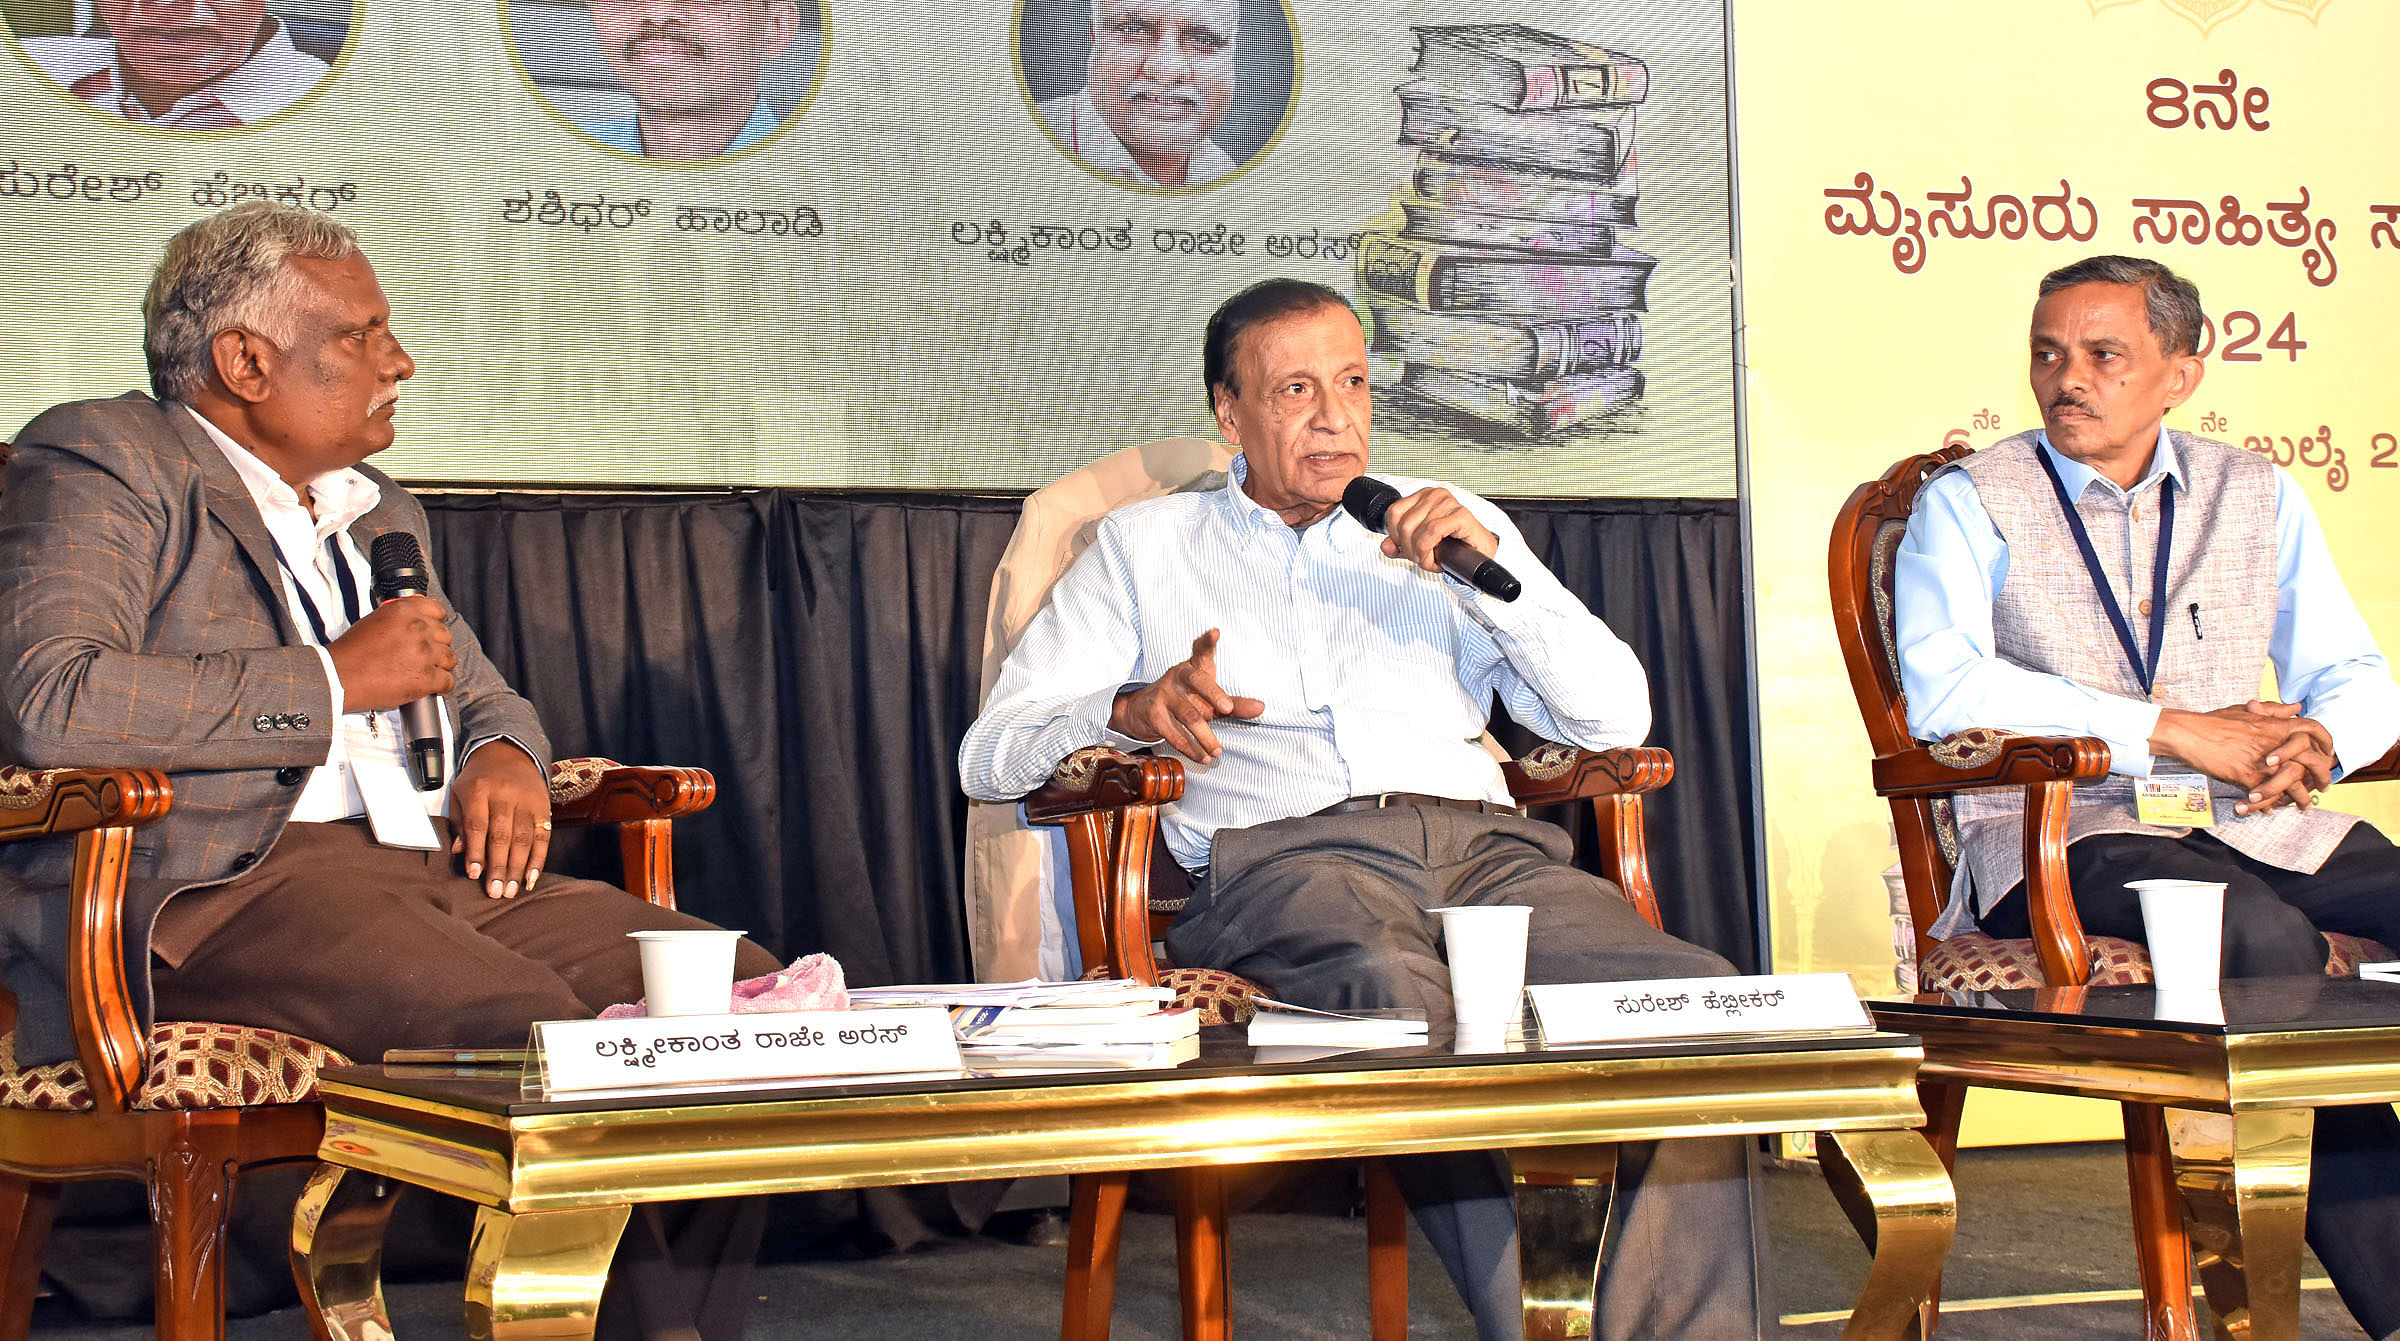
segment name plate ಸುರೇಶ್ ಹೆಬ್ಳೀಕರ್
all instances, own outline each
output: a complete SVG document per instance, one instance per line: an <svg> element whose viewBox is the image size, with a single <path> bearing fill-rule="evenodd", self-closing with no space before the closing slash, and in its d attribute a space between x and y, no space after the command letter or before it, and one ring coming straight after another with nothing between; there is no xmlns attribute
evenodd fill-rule
<svg viewBox="0 0 2400 1341"><path fill-rule="evenodd" d="M1546 1046L1635 1042L1688 1038L1805 1035L1865 1032L1873 1027L1848 977L1841 972L1625 981L1529 986Z"/></svg>
<svg viewBox="0 0 2400 1341"><path fill-rule="evenodd" d="M551 1095L655 1086L756 1086L775 1081L961 1070L962 1065L947 1012L937 1006L869 1010L766 1012L721 1015L545 1022L535 1026L535 1048L541 1064L541 1089Z"/></svg>

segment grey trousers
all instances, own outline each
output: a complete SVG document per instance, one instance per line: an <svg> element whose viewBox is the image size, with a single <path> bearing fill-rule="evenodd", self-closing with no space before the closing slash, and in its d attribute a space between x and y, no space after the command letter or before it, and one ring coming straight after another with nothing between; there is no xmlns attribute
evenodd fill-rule
<svg viewBox="0 0 2400 1341"><path fill-rule="evenodd" d="M1651 928L1611 884L1572 867L1566 834L1538 821L1434 807L1407 806L1324 817L1305 817L1217 833L1208 872L1166 939L1174 962L1237 972L1280 999L1319 1008L1420 1008L1442 1043L1448 1040L1452 1016L1434 908L1488 903L1530 906L1527 982L1550 983L1731 974L1725 959ZM1739 1137L1623 1145L1595 1316L1595 1338L1612 1341L1672 1336L1707 1341L1758 1336L1761 1320L1749 1143ZM1513 1197L1503 1160L1492 1152L1396 1158L1393 1172L1487 1341L1520 1338L1522 1321Z"/></svg>

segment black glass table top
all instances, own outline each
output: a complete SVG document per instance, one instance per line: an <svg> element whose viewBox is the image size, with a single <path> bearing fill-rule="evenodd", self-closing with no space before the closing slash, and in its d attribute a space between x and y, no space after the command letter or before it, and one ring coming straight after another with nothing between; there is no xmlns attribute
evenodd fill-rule
<svg viewBox="0 0 2400 1341"><path fill-rule="evenodd" d="M2203 1035L2400 1027L2400 984L2321 976L2227 979L2217 993L2159 993L2149 986L2021 989L1923 994L1910 998L1868 999L1869 1009L1883 1027L1906 1030L1912 1017L1979 1017L2003 1015L2056 1022Z"/></svg>
<svg viewBox="0 0 2400 1341"><path fill-rule="evenodd" d="M744 1103L1148 1082L1168 1080L1421 1070L1430 1066L1463 1068L1551 1061L1735 1056L1781 1052L1885 1048L1914 1042L1891 1033L1865 1031L1835 1035L1544 1047L1537 1038L1512 1037L1503 1050L1460 1053L1445 1045L1348 1051L1304 1060L1261 1059L1238 1026L1212 1026L1201 1029L1201 1056L1178 1067L1065 1072L1029 1071L891 1080L867 1077L773 1088L668 1090L635 1096L619 1095L544 1100L525 1096L522 1072L516 1067L470 1067L413 1064L327 1068L320 1074L324 1082L361 1084L391 1094L510 1118L646 1107Z"/></svg>

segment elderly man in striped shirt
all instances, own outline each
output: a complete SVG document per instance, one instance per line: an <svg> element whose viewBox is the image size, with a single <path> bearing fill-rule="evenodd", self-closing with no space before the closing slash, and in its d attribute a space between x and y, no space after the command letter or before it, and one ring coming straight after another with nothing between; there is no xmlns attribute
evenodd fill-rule
<svg viewBox="0 0 2400 1341"><path fill-rule="evenodd" d="M1195 895L1167 938L1175 962L1237 971L1279 998L1322 1008L1419 1007L1446 1034L1452 1012L1432 909L1477 903L1531 906L1528 981L1568 982L1731 973L1724 959L1651 928L1608 883L1574 868L1565 834L1521 815L1479 739L1495 692L1520 724L1587 749L1637 744L1650 727L1646 676L1629 649L1537 560L1499 509L1465 491L1400 478L1380 536L1339 507L1346 486L1366 472L1371 405L1362 326L1342 296L1319 285L1271 279L1233 296L1207 324L1204 376L1219 429L1241 451L1225 489L1172 495L1112 512L1012 653L961 751L962 784L972 796L1004 800L1037 787L1064 756L1087 745L1164 746L1188 759L1186 798L1163 818L1169 849L1196 877ZM1746 1150L1723 1138L1627 1147L1616 1184L1623 1240L1603 1268L1596 1337L1755 1337L1759 1322ZM1521 1313L1513 1210L1500 1158L1472 1152L1395 1160L1402 1187L1487 1339L1520 1335ZM1522 599L1504 603L1440 572L1435 550L1452 537L1496 558L1522 579Z"/></svg>

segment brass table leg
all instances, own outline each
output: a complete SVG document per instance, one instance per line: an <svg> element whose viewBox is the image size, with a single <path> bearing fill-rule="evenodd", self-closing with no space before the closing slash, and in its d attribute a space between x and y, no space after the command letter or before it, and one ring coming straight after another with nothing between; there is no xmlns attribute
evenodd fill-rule
<svg viewBox="0 0 2400 1341"><path fill-rule="evenodd" d="M1870 1273L1844 1333L1845 1338L1921 1338L1930 1334L1934 1319L1933 1297L1956 1227L1956 1198L1953 1184L1938 1154L1920 1133L1906 1129L1819 1133L1816 1148L1828 1185L1873 1256Z"/></svg>
<svg viewBox="0 0 2400 1341"><path fill-rule="evenodd" d="M392 1333L381 1288L380 1256L385 1230L401 1187L380 1177L321 1163L313 1172L296 1205L290 1243L295 1274L311 1323L312 1334L342 1341L390 1341Z"/></svg>
<svg viewBox="0 0 2400 1341"><path fill-rule="evenodd" d="M1511 1150L1508 1154L1513 1176L1518 1225L1524 1341L1562 1341L1591 1337L1596 1284L1615 1171L1615 1149L1612 1145Z"/></svg>
<svg viewBox="0 0 2400 1341"><path fill-rule="evenodd" d="M472 1237L465 1295L466 1335L473 1341L587 1341L592 1337L602 1288L631 1207L622 1205L517 1214L479 1206Z"/></svg>
<svg viewBox="0 0 2400 1341"><path fill-rule="evenodd" d="M2166 1114L2168 1140L2204 1296L2222 1334L2243 1341L2278 1341L2299 1336L2299 1289L2314 1113L2303 1107L2222 1114L2169 1109Z"/></svg>

